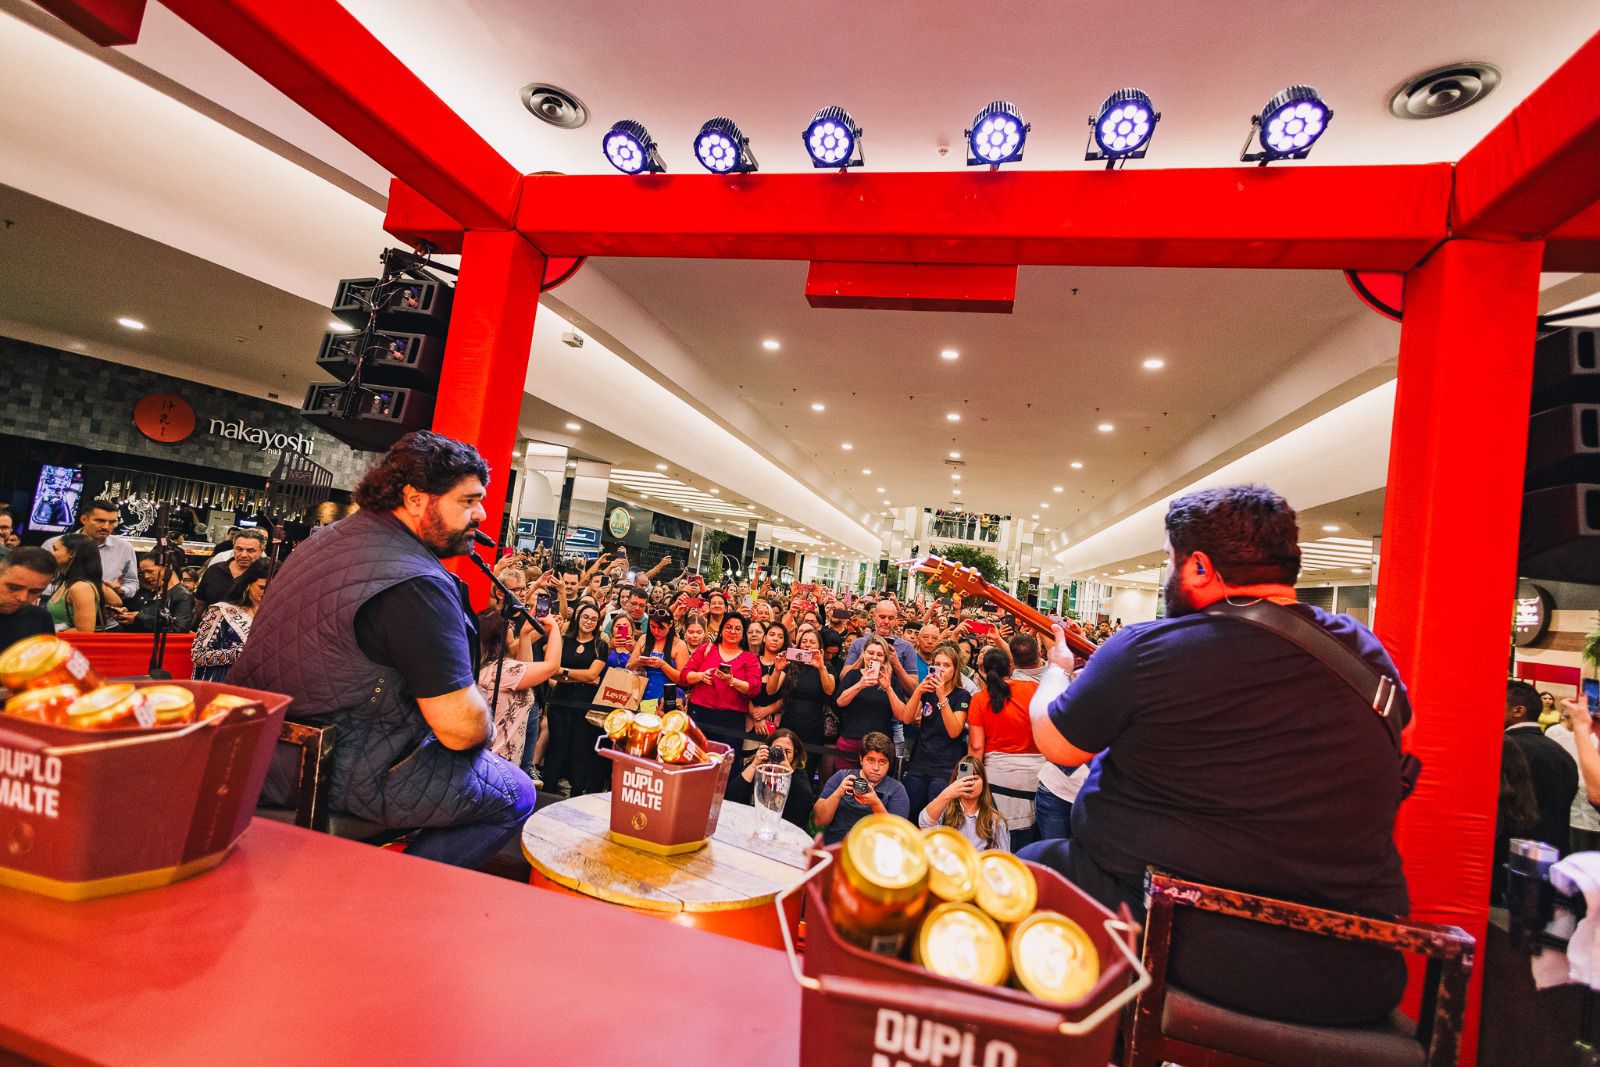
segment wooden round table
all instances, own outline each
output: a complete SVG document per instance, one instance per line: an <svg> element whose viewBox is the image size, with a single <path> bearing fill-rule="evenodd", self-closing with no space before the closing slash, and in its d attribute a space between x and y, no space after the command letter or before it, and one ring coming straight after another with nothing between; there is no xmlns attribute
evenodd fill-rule
<svg viewBox="0 0 1600 1067"><path fill-rule="evenodd" d="M806 852L812 841L801 828L780 820L775 841L767 842L756 839L757 814L752 806L724 801L716 830L703 849L675 856L657 856L609 840L611 793L582 795L535 811L523 827L522 848L533 869L530 883L542 888L585 896L680 924L775 948L783 948L774 901L778 893L799 881L807 866ZM795 914L787 917L793 930Z"/></svg>

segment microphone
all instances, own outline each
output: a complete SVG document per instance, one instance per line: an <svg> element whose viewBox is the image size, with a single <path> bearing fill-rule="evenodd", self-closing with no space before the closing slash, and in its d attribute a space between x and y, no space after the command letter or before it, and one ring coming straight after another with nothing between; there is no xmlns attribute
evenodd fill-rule
<svg viewBox="0 0 1600 1067"><path fill-rule="evenodd" d="M472 540L478 545L491 548L498 549L498 543L488 535L478 529L474 529L471 533Z"/></svg>

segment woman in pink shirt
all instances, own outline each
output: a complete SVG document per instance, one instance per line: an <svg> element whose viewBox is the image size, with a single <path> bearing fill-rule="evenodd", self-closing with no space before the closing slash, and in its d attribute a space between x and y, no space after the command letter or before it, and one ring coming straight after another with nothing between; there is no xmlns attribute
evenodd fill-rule
<svg viewBox="0 0 1600 1067"><path fill-rule="evenodd" d="M761 665L757 656L745 648L746 621L741 615L731 613L722 618L717 642L708 641L693 652L683 670L682 681L688 687L689 715L711 738L731 745L736 753L741 749L746 717L750 708L750 695L761 686Z"/></svg>

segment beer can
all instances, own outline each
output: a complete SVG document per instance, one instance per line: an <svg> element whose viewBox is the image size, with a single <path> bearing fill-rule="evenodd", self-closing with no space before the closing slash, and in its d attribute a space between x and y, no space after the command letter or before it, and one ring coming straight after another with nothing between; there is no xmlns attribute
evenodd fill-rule
<svg viewBox="0 0 1600 1067"><path fill-rule="evenodd" d="M702 749L684 733L679 731L663 732L659 734L656 746L655 758L666 764L681 765L713 762L713 757Z"/></svg>
<svg viewBox="0 0 1600 1067"><path fill-rule="evenodd" d="M1034 911L1037 903L1037 882L1025 863L1012 853L991 849L979 853L975 898L976 904L1002 925L1008 926L1021 921Z"/></svg>
<svg viewBox="0 0 1600 1067"><path fill-rule="evenodd" d="M104 686L80 697L67 708L67 725L72 728L89 730L134 727L149 727L155 725L155 713L140 691L131 683L118 683Z"/></svg>
<svg viewBox="0 0 1600 1067"><path fill-rule="evenodd" d="M662 732L673 731L685 733L703 751L710 751L709 741L703 732L683 710L675 709L666 713L662 718Z"/></svg>
<svg viewBox="0 0 1600 1067"><path fill-rule="evenodd" d="M65 640L53 635L34 635L13 643L0 656L0 685L15 692L64 684L72 685L85 694L101 687L103 681L84 654Z"/></svg>
<svg viewBox="0 0 1600 1067"><path fill-rule="evenodd" d="M629 754L643 758L650 758L654 757L659 738L662 733L662 721L660 716L650 712L641 712L632 717L627 733L625 749Z"/></svg>
<svg viewBox="0 0 1600 1067"><path fill-rule="evenodd" d="M929 971L944 977L993 986L1004 985L1009 969L1009 957L1005 938L992 918L972 904L946 902L935 907L923 921L914 944L913 960Z"/></svg>
<svg viewBox="0 0 1600 1067"><path fill-rule="evenodd" d="M611 711L605 717L603 724L603 730L615 747L622 747L627 740L634 716L630 710L620 708Z"/></svg>
<svg viewBox="0 0 1600 1067"><path fill-rule="evenodd" d="M41 688L29 689L11 696L5 703L3 712L7 715L54 725L65 725L67 708L83 694L74 685L57 685Z"/></svg>
<svg viewBox="0 0 1600 1067"><path fill-rule="evenodd" d="M1010 933L1009 948L1012 971L1017 985L1038 998L1055 1003L1070 1003L1079 1000L1092 990L1099 978L1100 962L1094 944L1080 924L1054 911L1039 911L1016 924Z"/></svg>
<svg viewBox="0 0 1600 1067"><path fill-rule="evenodd" d="M926 905L928 893L928 865L922 835L912 823L891 813L876 813L859 820L845 837L832 877L829 916L840 938L873 953L900 957Z"/></svg>
<svg viewBox="0 0 1600 1067"><path fill-rule="evenodd" d="M954 903L971 901L975 895L978 871L978 852L968 839L955 829L948 826L936 826L923 831L925 848L929 869L929 890L932 895L942 901Z"/></svg>
<svg viewBox="0 0 1600 1067"><path fill-rule="evenodd" d="M256 704L257 700L236 694L219 693L210 700L200 712L198 719L205 720L221 715L234 708Z"/></svg>
<svg viewBox="0 0 1600 1067"><path fill-rule="evenodd" d="M157 726L186 725L196 720L195 696L188 690L176 685L157 685L143 688L140 692L153 711Z"/></svg>

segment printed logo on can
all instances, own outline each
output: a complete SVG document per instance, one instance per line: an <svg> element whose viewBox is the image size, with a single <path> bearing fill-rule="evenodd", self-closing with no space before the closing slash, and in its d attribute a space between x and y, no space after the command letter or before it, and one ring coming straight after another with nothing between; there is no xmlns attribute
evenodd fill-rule
<svg viewBox="0 0 1600 1067"><path fill-rule="evenodd" d="M648 818L643 811L636 811L631 815L630 824L634 830L642 830L646 828L648 824Z"/></svg>

